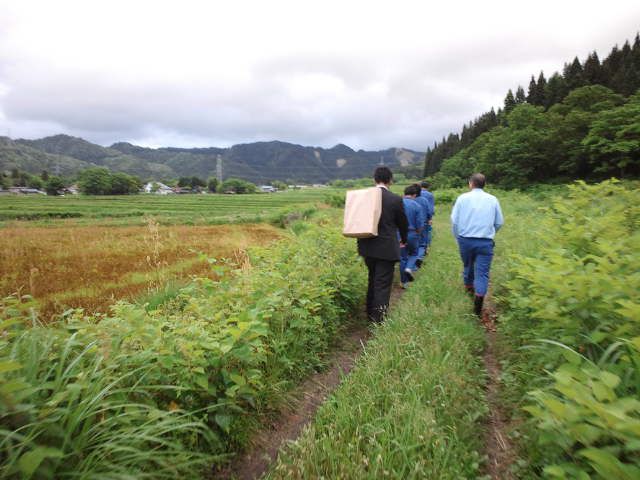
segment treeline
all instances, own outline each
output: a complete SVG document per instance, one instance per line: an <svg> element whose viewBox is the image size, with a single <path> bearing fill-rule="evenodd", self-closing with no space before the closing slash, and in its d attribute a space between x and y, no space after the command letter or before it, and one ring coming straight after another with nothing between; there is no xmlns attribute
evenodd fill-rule
<svg viewBox="0 0 640 480"><path fill-rule="evenodd" d="M452 133L440 142L436 142L432 148L428 148L425 157L424 176L430 176L439 172L445 160L450 158L469 147L483 134L499 126L506 126L509 114L517 107L524 104L540 107L546 111L559 104L574 90L587 86L601 85L624 97L630 96L640 88L640 35L636 35L633 46L627 41L621 49L615 46L607 57L601 62L596 52L591 53L582 64L577 57L571 62L565 64L562 73L555 72L548 80L541 71L537 79L532 75L527 93L521 85L517 88L515 94L510 89L506 95L503 107L496 113L493 109L463 127L461 134ZM598 171L582 172L578 178L584 178L586 174L595 173L598 178L602 173L598 167Z"/></svg>
<svg viewBox="0 0 640 480"><path fill-rule="evenodd" d="M52 195L56 195L65 188L65 181L60 176L50 175L47 171L43 171L40 175L35 175L16 169L12 169L11 172L0 172L0 189L8 189L12 187L22 187L40 190Z"/></svg>
<svg viewBox="0 0 640 480"><path fill-rule="evenodd" d="M8 189L12 187L18 187L35 189L50 195L60 195L66 193L83 193L89 195L124 195L140 193L143 189L143 181L138 177L120 172L113 172L106 168L99 167L83 170L74 178L64 178L59 176L51 175L44 169L39 176L15 168L8 172L0 172L0 189ZM256 185L250 182L236 178L230 178L221 183L214 177L204 180L196 176L190 177L181 177L177 180L169 181L167 185L182 193L198 193L206 191L210 193L234 193L241 194L254 193L259 189ZM272 181L271 186L278 190L287 190L288 184L278 181ZM152 181L151 192L158 191L160 184Z"/></svg>
<svg viewBox="0 0 640 480"><path fill-rule="evenodd" d="M469 174L474 171L481 171L491 179L492 183L506 187L522 187L534 183L554 181L565 182L571 179L602 179L614 176L621 178L640 176L640 92L627 99L604 86L594 85L575 89L560 103L545 111L544 107L524 103L516 106L506 115L503 123L483 134L470 145L444 161L439 172L432 177L435 186L460 186L465 184Z"/></svg>

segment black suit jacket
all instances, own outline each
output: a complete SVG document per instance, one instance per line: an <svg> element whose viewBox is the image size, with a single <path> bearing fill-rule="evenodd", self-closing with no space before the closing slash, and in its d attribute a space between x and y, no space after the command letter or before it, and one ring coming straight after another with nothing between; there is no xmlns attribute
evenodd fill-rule
<svg viewBox="0 0 640 480"><path fill-rule="evenodd" d="M408 221L405 214L403 202L401 197L392 193L386 189L382 188L382 211L378 226L378 236L370 238L358 239L358 252L361 256L394 261L400 261L400 249L398 239L398 232L403 243L407 243L408 225Z"/></svg>

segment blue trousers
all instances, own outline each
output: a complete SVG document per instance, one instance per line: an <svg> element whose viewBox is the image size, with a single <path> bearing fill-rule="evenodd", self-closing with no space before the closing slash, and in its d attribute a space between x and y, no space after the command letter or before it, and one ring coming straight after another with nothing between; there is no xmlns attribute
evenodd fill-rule
<svg viewBox="0 0 640 480"><path fill-rule="evenodd" d="M494 243L493 239L481 238L473 238L457 237L461 258L464 266L463 275L463 279L465 286L473 286L476 295L482 296L486 295L488 289L490 268L493 255Z"/></svg>
<svg viewBox="0 0 640 480"><path fill-rule="evenodd" d="M418 250L418 259L423 260L426 254L426 251L431 242L431 238L432 226L430 225L425 225L420 235L420 238Z"/></svg>
<svg viewBox="0 0 640 480"><path fill-rule="evenodd" d="M418 258L418 250L420 238L419 234L415 231L409 231L408 235L408 239L406 247L401 248L401 253L400 270L401 282L404 283L408 282L408 278L404 271L407 267L412 271L417 271L416 262Z"/></svg>

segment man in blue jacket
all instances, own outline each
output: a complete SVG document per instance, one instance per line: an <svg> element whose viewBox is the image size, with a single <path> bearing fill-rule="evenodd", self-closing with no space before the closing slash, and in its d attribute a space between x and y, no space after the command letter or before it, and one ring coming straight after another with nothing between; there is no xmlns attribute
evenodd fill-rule
<svg viewBox="0 0 640 480"><path fill-rule="evenodd" d="M504 222L499 202L496 197L483 191L486 182L484 174L474 173L469 180L470 191L459 196L456 201L451 214L452 231L458 242L461 257L464 267L463 277L465 287L469 293L475 294L474 303L474 311L476 315L481 316L484 298L488 289L490 268L495 244L494 239L495 233L500 229Z"/></svg>
<svg viewBox="0 0 640 480"><path fill-rule="evenodd" d="M424 181L420 185L421 189L419 197L425 199L428 206L427 217L425 227L422 232L420 241L417 266L421 266L425 256L428 252L428 249L431 243L432 229L432 218L435 213L435 199L433 194L428 189L430 186L428 182Z"/></svg>
<svg viewBox="0 0 640 480"><path fill-rule="evenodd" d="M400 275L403 288L405 288L407 283L414 280L413 273L417 270L416 263L418 256L418 251L420 236L426 222L425 215L421 206L417 203L416 198L420 193L420 188L416 185L411 185L405 188L403 201L404 209L408 222L408 232L406 245L401 248Z"/></svg>

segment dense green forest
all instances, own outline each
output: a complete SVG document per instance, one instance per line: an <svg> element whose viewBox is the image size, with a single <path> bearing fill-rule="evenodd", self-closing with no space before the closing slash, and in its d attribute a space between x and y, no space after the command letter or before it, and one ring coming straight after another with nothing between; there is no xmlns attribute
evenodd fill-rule
<svg viewBox="0 0 640 480"><path fill-rule="evenodd" d="M493 109L463 127L461 134L452 134L426 151L424 176L432 176L437 186L456 186L464 183L464 179L473 171L481 171L488 175L492 182L507 187L523 186L531 183L577 179L603 179L611 176L634 177L640 175L640 47L640 35L636 35L633 46L627 41L622 48L614 47L608 57L601 63L596 52L591 53L583 63L576 57L572 62L565 64L562 74L556 72L547 80L542 71L537 79L532 75L527 94L520 85L514 94L510 89L505 97L504 106L497 113Z"/></svg>

